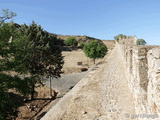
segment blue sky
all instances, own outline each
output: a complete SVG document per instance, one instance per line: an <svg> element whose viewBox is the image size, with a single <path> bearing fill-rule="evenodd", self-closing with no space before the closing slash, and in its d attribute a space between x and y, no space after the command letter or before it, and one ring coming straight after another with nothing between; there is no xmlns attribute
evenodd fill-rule
<svg viewBox="0 0 160 120"><path fill-rule="evenodd" d="M160 45L160 0L0 0L0 9L9 9L18 15L12 20L20 24L24 23L29 24L33 21L41 25L43 29L49 32L58 34L67 35L85 35L101 39L108 39L113 40L116 35L120 34L124 34L129 36L133 35L137 35L137 39L145 39L148 45Z"/></svg>

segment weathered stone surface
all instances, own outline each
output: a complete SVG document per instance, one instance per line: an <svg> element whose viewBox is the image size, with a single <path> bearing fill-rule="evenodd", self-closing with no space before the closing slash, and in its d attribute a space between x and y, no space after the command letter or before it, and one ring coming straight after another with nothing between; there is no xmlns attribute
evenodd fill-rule
<svg viewBox="0 0 160 120"><path fill-rule="evenodd" d="M125 39L123 38L120 43L119 45L121 49L122 53L124 57L124 61L126 65L126 76L128 79L128 84L132 93L133 93L135 106L136 114L148 113L149 114L159 114L160 112L160 47L154 46L135 46L134 41L136 39L134 39L130 37ZM138 120L144 120L147 118L138 118ZM155 116L155 120L159 120L160 118L156 118Z"/></svg>
<svg viewBox="0 0 160 120"><path fill-rule="evenodd" d="M149 73L148 77L149 79L148 88L148 113L153 114L158 114L160 117L160 110L159 112L160 108L160 59L159 55L160 48L155 48L151 49L148 53L147 58L148 56L148 75ZM157 118L156 120L158 120Z"/></svg>
<svg viewBox="0 0 160 120"><path fill-rule="evenodd" d="M158 48L153 48L151 52L152 52L152 54L156 59L160 59L160 48L156 47Z"/></svg>

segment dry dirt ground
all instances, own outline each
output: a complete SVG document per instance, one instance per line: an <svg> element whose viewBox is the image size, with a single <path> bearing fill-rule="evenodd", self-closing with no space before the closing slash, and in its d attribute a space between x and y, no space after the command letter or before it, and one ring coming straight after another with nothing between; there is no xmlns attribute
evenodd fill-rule
<svg viewBox="0 0 160 120"><path fill-rule="evenodd" d="M53 104L54 99L50 99L50 98L49 94L50 95L49 91L50 89L46 86L42 87L41 85L41 87L37 87L35 90L37 91L36 95L35 100L29 101L31 100L25 100L25 98L24 98L18 93L14 90L9 90L9 94L13 100L17 104L18 108L17 109L17 113L18 113L16 118L14 119L17 120L35 120L39 114L40 115L43 111L43 109L47 108L52 102ZM58 93L56 91L52 90L53 96L58 96Z"/></svg>
<svg viewBox="0 0 160 120"><path fill-rule="evenodd" d="M90 70L94 66L93 61L85 56L84 52L80 49L78 51L74 50L71 52L66 51L64 52L63 50L62 55L64 56L64 60L65 62L63 68L64 74L62 74L60 78L52 78L52 88L57 91L59 92L60 96L63 96L73 87L84 77L85 77ZM81 72L81 68L86 68L89 70L82 72ZM48 86L50 86L50 82L48 80L44 83ZM103 61L104 60L99 59L95 61L97 62L95 63L99 63ZM82 62L82 65L77 65L77 62Z"/></svg>
<svg viewBox="0 0 160 120"><path fill-rule="evenodd" d="M82 49L78 49L77 51L75 50L71 51L73 52L67 51L63 51L62 54L64 57L64 62L63 69L62 69L65 74L76 73L77 73L81 72L81 69L84 68L88 68L94 65L93 62L93 60L88 58L89 57L86 57ZM82 65L77 65L78 62L82 62ZM99 60L96 60L96 64L97 63L102 60L100 60L100 58Z"/></svg>
<svg viewBox="0 0 160 120"><path fill-rule="evenodd" d="M43 120L129 120L133 119L129 116L135 113L134 106L133 98L127 84L127 80L125 76L124 68L125 69L120 51L118 47L116 46L111 53L107 59L106 63L105 63L101 66L101 70L97 73L95 77L93 77L87 81L84 81L85 83L77 92L75 88L76 93L72 98L68 98L66 99L71 99L69 103L65 103L67 104L66 108L62 106L61 106L64 111L62 115L60 111L56 111L57 115L53 114L55 113L56 106L52 108L51 109L42 119Z"/></svg>

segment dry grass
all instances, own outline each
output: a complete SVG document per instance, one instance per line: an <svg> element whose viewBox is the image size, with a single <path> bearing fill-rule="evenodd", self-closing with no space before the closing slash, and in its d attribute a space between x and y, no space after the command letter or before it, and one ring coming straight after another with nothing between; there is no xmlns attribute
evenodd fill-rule
<svg viewBox="0 0 160 120"><path fill-rule="evenodd" d="M69 52L71 51L63 51L62 54L64 57L64 63L65 61L63 68L63 70L65 74L68 73L76 73L81 72L81 69L84 68L88 68L94 65L93 62L93 60L85 56L84 52L82 51L84 50L78 49L76 52L76 50ZM82 65L77 65L78 62L82 62ZM101 60L96 60L96 64L97 63Z"/></svg>

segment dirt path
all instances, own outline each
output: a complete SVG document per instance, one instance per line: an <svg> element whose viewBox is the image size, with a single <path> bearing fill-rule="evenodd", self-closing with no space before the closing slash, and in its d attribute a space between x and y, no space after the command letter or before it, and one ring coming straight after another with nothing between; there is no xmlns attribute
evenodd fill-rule
<svg viewBox="0 0 160 120"><path fill-rule="evenodd" d="M124 66L123 62L121 58L122 58L120 51L118 47L115 47L112 52L108 58L106 63L102 65L103 67L97 72L93 78L88 80L86 84L77 93L70 101L68 104L67 108L63 108L66 109L66 110L62 116L58 116L57 118L52 118L52 114L48 116L47 120L130 120L131 118L132 117L128 115L134 114L134 108L133 99L128 87L126 76L125 78Z"/></svg>

